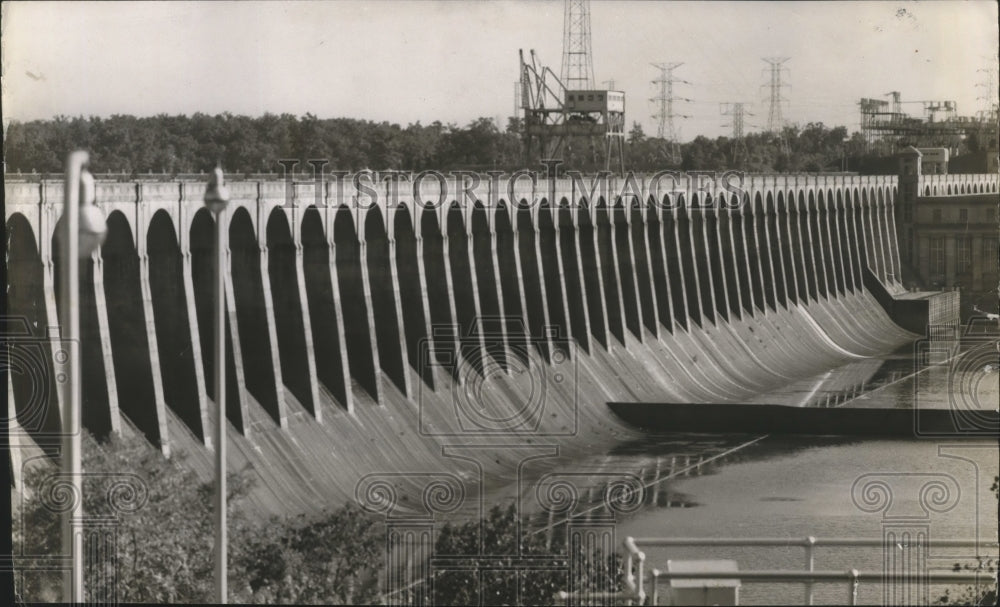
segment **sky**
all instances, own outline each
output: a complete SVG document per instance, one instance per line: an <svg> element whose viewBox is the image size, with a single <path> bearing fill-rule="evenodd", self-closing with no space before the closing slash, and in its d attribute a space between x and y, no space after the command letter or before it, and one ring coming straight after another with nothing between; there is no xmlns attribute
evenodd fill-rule
<svg viewBox="0 0 1000 607"><path fill-rule="evenodd" d="M62 115L233 113L259 116L266 112L354 118L406 124L438 121L463 125L483 115L504 123L514 110L514 82L518 77L518 49L534 49L543 63L560 72L564 7L561 0L484 1L456 0L446 2L394 1L368 2L4 2L2 19L3 121L39 119ZM746 132L760 131L767 123L767 65L761 57L786 57L784 118L791 123L821 122L858 129L858 100L900 90L904 101L955 100L961 115L972 115L983 107L985 69L996 70L998 4L991 0L947 2L619 2L596 0L591 3L592 58L597 83L609 80L626 93L626 121L640 123L647 134L656 134L654 62L684 62L676 71L675 95L692 101L676 103L681 138L729 134L728 118L720 115L720 102L747 103ZM906 103L903 110L919 115L922 105Z"/></svg>

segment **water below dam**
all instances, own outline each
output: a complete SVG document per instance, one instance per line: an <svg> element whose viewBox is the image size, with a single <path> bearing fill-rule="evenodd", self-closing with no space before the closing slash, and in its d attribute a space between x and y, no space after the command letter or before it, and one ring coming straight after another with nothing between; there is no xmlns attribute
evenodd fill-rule
<svg viewBox="0 0 1000 607"><path fill-rule="evenodd" d="M997 500L990 488L999 469L996 439L933 437L906 439L860 439L852 437L684 434L658 434L617 445L606 452L559 461L532 475L530 465L518 481L487 494L486 504L517 500L523 514L531 514L531 505L560 478L573 486L577 520L600 520L609 513L601 498L618 476L639 479L644 487L641 503L614 514L614 540L619 550L625 537L770 538L882 538L884 530L902 524L925 530L931 539L997 540ZM934 366L921 362L924 345L919 342L883 357L852 363L759 398L759 402L797 402L802 406L919 408L992 409L1000 402L999 372L982 358L982 342L963 345L958 356ZM645 549L647 570L666 569L668 559L735 559L742 570L802 569L804 548L790 547L682 547ZM815 569L881 571L886 556L881 548L817 548ZM748 584L740 589L741 604L800 604L803 600L802 584ZM949 570L956 561L974 563L975 549L932 548L926 559L929 570ZM891 492L891 504L875 512L855 484L868 478L880 480ZM814 585L815 603L842 604L848 600L845 582ZM920 506L925 484L940 481L946 493L939 511ZM533 532L551 534L561 526L559 517L540 509L532 514ZM881 584L860 584L858 598L863 605L882 602ZM837 376L851 377L852 387L823 390ZM928 587L931 602L942 594L946 587Z"/></svg>

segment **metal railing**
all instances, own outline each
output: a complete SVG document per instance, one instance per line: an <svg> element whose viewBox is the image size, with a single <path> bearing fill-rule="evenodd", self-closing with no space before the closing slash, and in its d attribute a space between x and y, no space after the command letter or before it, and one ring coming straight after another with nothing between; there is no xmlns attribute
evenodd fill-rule
<svg viewBox="0 0 1000 607"><path fill-rule="evenodd" d="M801 583L805 585L805 600L810 606L813 602L813 583L845 582L848 586L848 603L856 605L858 585L862 582L884 583L888 578L895 582L928 584L997 582L997 574L984 571L967 571L896 573L887 574L883 571L861 571L854 569L843 571L815 569L815 549L822 547L850 547L873 548L885 546L884 539L862 538L818 538L809 536L802 538L641 538L627 537L623 543L625 550L625 588L618 592L603 592L557 593L554 599L568 605L581 599L588 602L611 601L617 603L643 605L650 595L654 605L659 601L659 580L682 579L738 579L742 583ZM799 547L804 549L804 570L774 570L670 572L651 569L650 592L647 596L646 556L639 546L647 548L681 547ZM919 544L927 548L995 548L1000 545L997 541L942 539L930 539Z"/></svg>

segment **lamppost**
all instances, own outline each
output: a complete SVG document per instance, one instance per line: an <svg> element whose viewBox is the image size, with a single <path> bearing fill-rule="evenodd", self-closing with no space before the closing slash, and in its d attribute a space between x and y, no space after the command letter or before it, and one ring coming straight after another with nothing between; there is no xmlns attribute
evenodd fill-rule
<svg viewBox="0 0 1000 607"><path fill-rule="evenodd" d="M67 376L62 383L63 394L61 462L62 472L68 476L72 489L72 507L62 513L62 553L70 556L71 566L64 578L64 600L75 603L83 603L83 551L82 538L77 539L73 524L83 517L82 462L81 453L81 385L79 287L79 261L88 258L102 243L108 231L104 214L95 204L96 190L94 178L84 167L90 161L87 151L73 151L67 158L64 179L64 204L61 230L57 233L62 250L62 274L60 298L62 302L61 337L67 352Z"/></svg>
<svg viewBox="0 0 1000 607"><path fill-rule="evenodd" d="M225 278L224 217L229 198L228 188L224 184L224 176L221 168L216 167L210 175L204 197L204 202L209 211L214 214L216 223L215 248L214 302L215 306L214 323L214 389L216 405L215 436L216 463L215 472L216 477L214 503L215 513L215 561L216 601L221 604L227 603L227 561L226 462L225 363Z"/></svg>

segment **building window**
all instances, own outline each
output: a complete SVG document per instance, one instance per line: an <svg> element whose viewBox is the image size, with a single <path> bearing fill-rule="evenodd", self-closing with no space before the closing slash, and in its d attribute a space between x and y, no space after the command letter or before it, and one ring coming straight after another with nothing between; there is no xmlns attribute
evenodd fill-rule
<svg viewBox="0 0 1000 607"><path fill-rule="evenodd" d="M603 94L599 94L597 97L598 101L603 101L604 97L604 95Z"/></svg>
<svg viewBox="0 0 1000 607"><path fill-rule="evenodd" d="M957 247L957 271L962 272L970 269L971 263L971 251L972 247L971 238L964 237L966 238L958 238L956 243Z"/></svg>
<svg viewBox="0 0 1000 607"><path fill-rule="evenodd" d="M988 272L996 272L1000 266L1000 259L998 259L998 240L994 239L987 239L983 241L984 266Z"/></svg>
<svg viewBox="0 0 1000 607"><path fill-rule="evenodd" d="M945 270L944 239L939 237L930 238L929 256L930 270L931 274L943 274Z"/></svg>
<svg viewBox="0 0 1000 607"><path fill-rule="evenodd" d="M588 101L592 101L594 100L594 96L591 94L592 95L588 95L587 98Z"/></svg>
<svg viewBox="0 0 1000 607"><path fill-rule="evenodd" d="M934 209L932 212L932 221L935 223L941 223L942 219L942 213L941 209Z"/></svg>
<svg viewBox="0 0 1000 607"><path fill-rule="evenodd" d="M962 223L967 223L968 221L968 209L963 208L959 210L959 221Z"/></svg>

